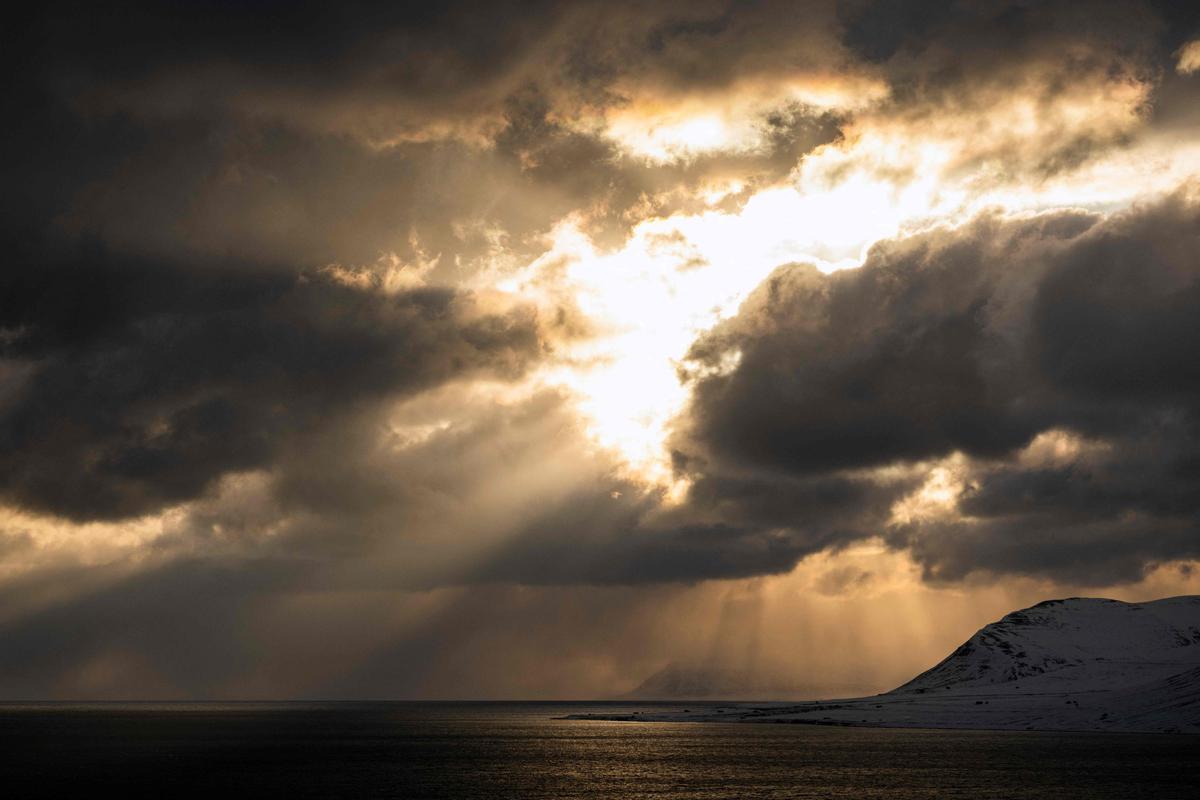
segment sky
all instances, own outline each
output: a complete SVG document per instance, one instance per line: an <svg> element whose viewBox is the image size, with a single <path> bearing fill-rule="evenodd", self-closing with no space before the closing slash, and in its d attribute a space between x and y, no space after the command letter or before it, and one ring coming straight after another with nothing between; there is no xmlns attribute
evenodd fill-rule
<svg viewBox="0 0 1200 800"><path fill-rule="evenodd" d="M309 3L305 2L75 3L47 0L5 22L0 146L0 699L616 698L671 670L720 682L733 695L814 697L886 691L936 662L981 625L1041 599L1081 595L1137 600L1200 592L1200 6L1168 2L949 1Z"/></svg>

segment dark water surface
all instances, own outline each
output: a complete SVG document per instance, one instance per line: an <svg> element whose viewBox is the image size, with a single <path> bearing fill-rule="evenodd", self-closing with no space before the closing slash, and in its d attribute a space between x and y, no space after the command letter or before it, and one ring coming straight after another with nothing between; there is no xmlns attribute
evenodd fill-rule
<svg viewBox="0 0 1200 800"><path fill-rule="evenodd" d="M114 790L129 795L456 798L1155 798L1197 797L1200 736L1014 733L841 728L762 724L652 724L554 720L560 714L645 709L638 705L483 703L254 704L164 704L0 705L0 789L6 797L91 796Z"/></svg>

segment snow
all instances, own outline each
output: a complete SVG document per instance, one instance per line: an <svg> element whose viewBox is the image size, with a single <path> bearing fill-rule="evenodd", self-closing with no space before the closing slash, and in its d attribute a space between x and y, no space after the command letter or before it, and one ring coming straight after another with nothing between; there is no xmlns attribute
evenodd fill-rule
<svg viewBox="0 0 1200 800"><path fill-rule="evenodd" d="M1049 601L1012 613L980 630L940 663L890 692L868 697L785 704L736 704L698 708L686 716L676 713L640 713L636 721L730 721L898 727L1187 732L1200 733L1200 596L1184 596L1137 604L1097 598L1075 598ZM624 715L583 715L593 719L634 719Z"/></svg>

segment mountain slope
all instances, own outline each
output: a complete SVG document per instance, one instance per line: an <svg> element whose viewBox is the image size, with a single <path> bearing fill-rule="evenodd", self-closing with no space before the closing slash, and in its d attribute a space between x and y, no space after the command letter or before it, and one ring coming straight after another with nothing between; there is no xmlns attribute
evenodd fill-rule
<svg viewBox="0 0 1200 800"><path fill-rule="evenodd" d="M1185 596L1138 604L1095 598L1077 598L1047 601L1013 613L981 629L943 661L892 692L917 693L944 690L964 692L1025 690L1078 691L1126 686L1174 674L1200 664L1200 597Z"/></svg>

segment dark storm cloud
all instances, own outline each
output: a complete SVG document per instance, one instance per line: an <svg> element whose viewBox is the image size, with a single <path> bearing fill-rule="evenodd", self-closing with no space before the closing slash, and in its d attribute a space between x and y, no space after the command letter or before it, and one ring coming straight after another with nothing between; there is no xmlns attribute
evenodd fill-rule
<svg viewBox="0 0 1200 800"><path fill-rule="evenodd" d="M775 560L764 572L784 572L792 569L800 559L822 551L837 551L854 542L871 536L887 527L894 501L918 487L919 480L912 475L806 474L753 474L718 463L694 463L689 474L693 481L688 494L689 507L696 513L718 520L735 520L758 531L769 531L778 544L774 551Z"/></svg>
<svg viewBox="0 0 1200 800"><path fill-rule="evenodd" d="M1077 44L1106 45L1113 60L1126 57L1161 36L1167 49L1177 46L1180 35L1186 36L1189 23L1200 22L1200 16L1178 3L1108 0L1086 3L1011 0L1007 2L939 2L935 0L894 3L883 0L842 3L837 10L842 26L842 38L848 48L873 63L887 64L910 80L923 73L923 81L944 87L1011 68L1016 55L1044 57L1046 49L1070 39ZM1065 62L1083 66L1080 59L1100 56L1086 47L1069 54L1059 53ZM1006 58L1004 47L1012 48Z"/></svg>
<svg viewBox="0 0 1200 800"><path fill-rule="evenodd" d="M697 190L710 181L737 180L746 188L728 201L736 206L758 187L779 181L814 147L836 139L848 115L819 113L785 98L761 113L762 147L752 152L711 154L661 165L630 156L598 130L576 124L585 108L602 114L632 107L740 96L760 83L816 73L834 82L877 71L896 91L886 110L928 125L928 114L995 104L983 87L1023 86L1044 107L1084 77L1109 76L1113 85L1139 70L1150 71L1164 59L1153 10L1130 6L1083 14L1074 4L967 4L882 25L889 14L871 4L657 4L651 9L595 3L400 5L382 4L119 4L114 7L67 3L43 6L11 25L6 57L18 79L3 100L7 116L23 121L3 132L3 157L13 188L2 201L9 220L96 236L118 248L174 256L183 251L299 264L365 263L392 251L404 258L441 256L438 275L455 281L498 246L526 258L545 246L538 238L569 213L577 213L606 246L619 242L645 216L698 209ZM960 168L998 160L1012 173L1063 169L1118 141L1101 126L1089 133L1053 133L1030 154L1013 154L1011 141L972 153ZM859 65L855 49L873 25L904 41L882 65ZM1064 47L1074 54L1069 64L1058 63Z"/></svg>
<svg viewBox="0 0 1200 800"><path fill-rule="evenodd" d="M517 537L489 559L483 567L466 577L469 581L539 584L634 584L735 578L786 572L806 552L802 542L780 531L721 523L657 524L647 518L656 498L634 497L630 502L592 488L538 516L536 521L520 530ZM637 486L624 485L626 492L637 492Z"/></svg>
<svg viewBox="0 0 1200 800"><path fill-rule="evenodd" d="M553 642L567 648L598 620L638 616L640 601L563 601L572 592L668 593L689 582L785 573L804 557L877 535L911 552L931 580L955 580L983 570L1102 582L1135 579L1154 562L1200 555L1198 213L1183 196L1106 221L1078 212L976 224L876 246L863 270L825 276L799 264L781 268L734 318L692 349L694 401L672 444L692 488L678 506L620 473L616 458L596 451L568 397L548 391L514 400L470 395L470 378L517 380L565 335L527 308L452 287L493 265L521 267L547 248L543 235L572 214L604 247L619 243L642 218L703 209L707 184L739 181L727 211L787 176L808 153L872 118L923 135L961 117L970 139L952 169L1015 182L1069 171L1130 138L1125 122L994 133L977 116L1016 96L1046 115L1083 85L1091 97L1162 80L1144 117L1153 133L1186 138L1195 123L1196 76L1161 75L1182 40L1199 32L1184 4L974 3L268 3L43 3L8 19L0 60L7 76L0 153L0 500L41 516L3 518L0 595L0 691L7 697L168 696L413 695L407 676L451 694L486 669L494 694L512 690L501 667L543 660L540 618L561 613ZM661 164L631 155L602 128L606 115L722 105L756 95L760 148L694 154ZM892 523L892 506L922 485L926 460L966 453L959 518ZM880 82L891 96L823 113L789 97L789 80ZM1087 445L1066 460L1030 463L1021 450L1045 431L1068 431ZM390 256L428 271L428 288L386 289ZM129 518L189 503L144 538ZM442 614L422 610L438 591L462 593ZM832 593L865 577L847 570L821 584ZM407 629L393 615L412 606L422 623ZM514 640L534 654L505 660ZM453 651L460 630L479 648Z"/></svg>
<svg viewBox="0 0 1200 800"><path fill-rule="evenodd" d="M244 3L119 2L102 10L89 3L60 3L43 9L27 22L29 38L20 49L38 61L33 72L53 82L53 87L87 108L124 107L144 116L209 116L225 114L279 118L317 131L350 131L385 141L397 135L421 135L427 123L469 121L525 79L531 61L540 66L539 47L557 45L553 34L568 7L560 4L472 3L428 4L352 2L339 4L270 2Z"/></svg>
<svg viewBox="0 0 1200 800"><path fill-rule="evenodd" d="M2 286L4 495L21 506L74 519L120 519L200 496L227 472L271 467L300 443L354 429L364 407L473 373L514 377L542 349L535 321L526 310L484 313L467 293L432 288L390 296L341 284L324 264L369 264L384 253L435 266L436 284L451 284L498 246L521 258L545 245L528 242L573 211L587 210L594 230L617 242L635 219L634 206L661 212L688 206L690 190L713 176L780 178L804 152L838 135L834 118L785 108L769 120L768 150L659 166L623 157L606 138L566 127L563 114L580 103L624 103L605 94L618 52L671 53L676 60L726 34L722 8L669 11L647 18L601 15L598 6L549 4L541 8L462 4L436 9L374 4L118 4L101 11L91 4L65 3L28 11L9 28L5 57L18 79L3 100L9 117L0 154L12 183L4 194ZM351 507L372 483L342 486Z"/></svg>
<svg viewBox="0 0 1200 800"><path fill-rule="evenodd" d="M121 4L111 7L67 3L40 7L10 26L5 57L17 79L3 99L6 116L23 121L0 133L10 189L2 200L6 221L26 229L90 235L122 250L169 256L225 256L306 266L371 262L384 253L439 259L438 277L457 281L502 246L520 259L545 249L539 237L573 212L609 244L621 241L631 225L648 215L697 208L696 187L713 180L740 180L748 190L784 177L805 152L838 136L838 119L792 103L763 118L764 148L752 153L713 155L683 163L653 164L623 153L597 129L576 124L584 106L600 113L632 101L612 88L619 78L633 95L662 78L653 65L670 60L698 86L764 69L726 54L727 66L697 76L698 53L743 53L761 24L708 31L708 20L725 18L724 5L663 7L649 15L597 4L453 4L435 9L404 4Z"/></svg>
<svg viewBox="0 0 1200 800"><path fill-rule="evenodd" d="M397 447L395 439L380 436L380 418L368 414L293 435L274 463L272 479L261 494L208 500L191 509L185 523L155 543L164 553L233 550L258 557L307 559L336 571L337 563L356 573L352 585L412 589L502 583L537 585L629 585L725 579L786 572L803 556L842 543L837 526L884 518L895 488L854 480L779 481L774 486L697 483L690 505L664 511L661 493L619 474L617 463L601 453L587 453L591 446L568 398L546 391L518 404L481 411L464 402L460 420L426 439ZM823 524L794 529L798 514L823 513Z"/></svg>
<svg viewBox="0 0 1200 800"><path fill-rule="evenodd" d="M832 3L628 2L467 2L439 4L347 3L118 3L103 12L86 3L60 3L25 22L33 39L22 46L62 90L86 106L121 106L148 115L232 113L283 118L315 129L350 131L381 141L425 134L427 124L471 123L496 113L511 93L536 84L572 106L622 103L618 81L664 85L673 91L735 84L739 79L799 67L841 67Z"/></svg>
<svg viewBox="0 0 1200 800"><path fill-rule="evenodd" d="M574 484L570 490L542 501L529 520L522 523L477 566L449 577L452 582L514 582L541 585L583 584L627 585L742 578L787 573L804 557L827 549L836 549L885 526L893 499L916 485L912 477L870 478L843 475L751 477L693 472L686 504L664 504L660 490L648 491L636 481L618 478L611 472L600 472L595 478Z"/></svg>
<svg viewBox="0 0 1200 800"><path fill-rule="evenodd" d="M897 531L892 542L909 548L927 580L941 582L958 581L973 573L1030 575L1085 586L1111 585L1142 580L1150 568L1179 559L1190 560L1200 556L1197 531L1200 523L1194 511L1190 515L1170 517L1132 517L1119 520L1105 519L1076 524L1066 515L1041 519L1017 516L999 521L985 519L969 524L929 522L915 537L907 527Z"/></svg>
<svg viewBox="0 0 1200 800"><path fill-rule="evenodd" d="M777 109L760 122L765 146L752 151L698 154L682 160L657 163L623 154L616 143L591 133L581 133L552 118L554 110L545 95L531 89L513 96L506 105L505 126L495 137L496 159L521 166L521 180L534 192L552 196L558 218L573 210L585 210L585 228L603 248L621 243L634 223L649 217L665 217L675 213L697 213L706 209L706 202L696 194L714 181L740 181L743 188L724 203L725 210L734 210L758 190L782 180L805 155L821 145L838 140L843 119L836 114L818 111L795 103Z"/></svg>
<svg viewBox="0 0 1200 800"><path fill-rule="evenodd" d="M845 4L841 10L845 45L885 73L892 93L885 109L919 135L965 118L974 119L972 140L959 143L949 174L972 177L980 186L1035 181L1071 172L1136 140L1158 105L1157 84L1172 64L1171 54L1196 14L1181 12L1168 3L1115 2L1018 2L900 3L874 2ZM1083 106L1092 106L1085 120L1070 112ZM991 112L1003 119L986 121Z"/></svg>
<svg viewBox="0 0 1200 800"><path fill-rule="evenodd" d="M22 266L0 277L0 321L6 359L24 368L17 386L7 391L0 430L0 493L18 505L75 519L111 519L141 514L196 497L225 472L269 466L289 439L382 400L415 392L476 372L513 379L540 353L542 344L534 312L525 308L487 314L468 293L426 288L389 295L376 285L348 286L327 270L297 275L253 269L235 262L191 267L115 255L98 246L65 247L50 261L14 243L7 256Z"/></svg>
<svg viewBox="0 0 1200 800"><path fill-rule="evenodd" d="M267 4L48 6L12 28L25 30L6 55L24 78L5 101L23 125L8 126L3 157L16 179L4 198L10 259L5 275L6 413L7 495L35 508L78 518L119 518L199 495L222 473L291 461L280 491L352 509L395 491L361 469L350 482L300 469L311 442L340 436L371 453L352 409L484 368L511 376L538 350L532 321L521 312L483 318L453 291L429 290L388 298L342 285L312 268L332 262L368 263L384 252L439 260L438 273L453 280L503 236L510 251L528 256L538 245L525 241L573 211L586 210L590 230L612 244L640 215L694 209L694 190L711 177L750 178L747 191L782 178L810 149L837 138L842 119L787 105L763 120L768 145L762 152L713 154L664 165L629 159L612 141L566 124L583 105L622 109L642 90L661 100L817 68L854 72L853 52L880 66L896 91L895 108L935 108L1012 77L1013 61L1042 65L1063 41L1080 41L1068 71L1126 71L1142 64L1160 31L1153 8L1105 5L1081 20L1073 4L913 7L895 19L875 4L714 4L658 7L648 14L590 4L546 4L535 12L494 4L439 7ZM788 473L779 485L690 465L697 520L681 524L680 543L696 542L697 575L783 570L796 556L878 527L888 503L908 482L885 486L829 472L964 449L979 456L1003 455L1047 424L1037 413L1007 414L971 365L989 347L974 299L925 324L918 304L908 310L902 338L879 342L862 332L847 340L807 345L766 336L747 358L795 367L794 384L835 352L857 365L805 399L794 419L776 414L770 381L744 365L742 394L722 399L700 384L697 421L724 466L770 463ZM603 550L623 544L614 532L645 529L640 508L598 525L594 557L609 567L572 571L602 581L686 577L689 568L612 568ZM789 270L782 316L801 319L825 280ZM841 326L873 313L874 295L837 306ZM938 291L974 298L973 278L954 273ZM799 535L787 521L803 509L817 509L822 522ZM628 545L670 549L673 526ZM759 547L762 527L790 531L786 545ZM932 294L943 275L931 273L917 293ZM317 452L337 463L338 446L326 440ZM464 143L469 128L485 138L487 147ZM1096 426L1117 412L1095 409ZM496 575L520 576L512 561ZM1045 101L1065 85L1050 81Z"/></svg>
<svg viewBox="0 0 1200 800"><path fill-rule="evenodd" d="M1100 581L1130 579L1151 563L1200 554L1200 507L1195 500L1200 435L1200 208L1184 193L1106 220L1064 211L1011 222L986 217L962 228L874 246L862 269L825 275L801 264L781 268L747 302L738 316L698 342L690 354L696 365L717 369L735 351L741 359L731 373L697 378L686 434L678 439L681 469L704 475L739 474L760 481L840 475L964 453L972 459L968 485L957 504L964 522L913 523L889 530L894 544L911 548L931 577L958 578L972 571L1025 572ZM1035 437L1047 431L1067 432L1099 445L1062 464L1031 466L1015 458ZM832 508L856 505L857 498L833 496ZM885 530L845 530L851 538Z"/></svg>
<svg viewBox="0 0 1200 800"><path fill-rule="evenodd" d="M988 309L999 275L1009 272L1020 286L1035 265L1021 264L1022 246L1076 233L1092 221L1085 217L1057 217L1010 230L988 219L975 224L974 231L956 236L932 236L876 246L862 269L825 275L807 264L783 267L758 288L735 321L696 342L689 356L701 366L717 367L730 353L740 353L740 363L730 375L697 381L692 421L703 443L726 464L801 474L879 466L902 460L919 460L960 448L977 455L998 455L1026 442L1042 420L1006 413L1011 399L989 384L979 362L993 357L1005 371L997 382L1023 380L1025 376L1003 351L1006 341L989 330Z"/></svg>
<svg viewBox="0 0 1200 800"><path fill-rule="evenodd" d="M710 155L659 166L627 158L609 139L567 125L581 107L623 108L644 91L659 99L730 89L793 69L855 73L854 53L884 70L901 107L961 100L970 88L1006 81L1014 60L1042 64L1061 42L1078 40L1070 70L1130 70L1142 64L1161 30L1154 8L1103 4L1082 17L1073 4L912 7L899 15L871 3L663 5L649 11L595 4L405 6L370 4L119 4L107 8L71 3L41 7L14 21L5 57L21 78L4 101L22 124L7 127L3 157L15 180L4 198L8 265L4 272L6 494L30 507L78 518L119 518L199 495L225 472L273 465L302 430L343 430L328 419L380 398L411 393L480 368L514 376L539 347L526 312L484 317L453 291L427 290L389 297L344 286L312 268L333 262L368 263L384 252L433 259L448 278L495 245L493 225L513 251L571 211L586 210L592 231L618 241L638 215L692 209L694 189L714 176L776 182L815 146L838 137L841 119L786 105L763 120L768 145L762 152ZM790 353L802 345L764 337L738 375L754 376L752 360L796 365L795 383L835 352L858 365L804 400L793 422L774 414L769 383L722 399L701 383L696 422L723 462L772 463L800 475L786 492L806 501L780 509L766 499L782 492L724 474L699 477L693 501L724 528L703 542L744 541L739 513L776 527L795 509L862 506L874 520L894 492L826 471L934 455L956 446L983 457L1006 453L1047 424L1036 413L1008 414L970 365L987 348L978 306L967 302L929 324L911 307L904 338L868 343L854 357L855 339L818 343L813 353ZM823 280L791 270L782 315L802 318ZM846 326L879 300L866 296L834 309ZM817 548L858 519L810 534L798 550ZM973 297L972 279L953 274L939 291ZM878 405L871 386L906 387ZM343 487L350 506L372 481ZM1097 426L1117 412L1107 405L1092 412ZM1059 359L1050 342L1038 359ZM474 130L488 145L467 144Z"/></svg>

